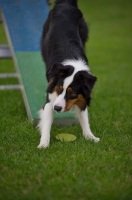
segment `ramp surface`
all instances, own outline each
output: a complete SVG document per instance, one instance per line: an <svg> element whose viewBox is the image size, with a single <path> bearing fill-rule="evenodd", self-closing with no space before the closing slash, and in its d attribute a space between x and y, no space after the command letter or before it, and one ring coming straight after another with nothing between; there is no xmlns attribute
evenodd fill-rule
<svg viewBox="0 0 132 200"><path fill-rule="evenodd" d="M46 0L0 0L0 5L2 8L4 23L6 32L10 46L15 65L16 69L19 74L19 81L22 86L22 92L29 120L35 124L38 119L37 111L43 106L45 102L45 98L46 88L47 84L45 74L45 68L40 53L40 41L42 30L43 24L47 17L49 10ZM64 124L74 122L74 115L70 113L57 114L56 112L55 117L57 123Z"/></svg>

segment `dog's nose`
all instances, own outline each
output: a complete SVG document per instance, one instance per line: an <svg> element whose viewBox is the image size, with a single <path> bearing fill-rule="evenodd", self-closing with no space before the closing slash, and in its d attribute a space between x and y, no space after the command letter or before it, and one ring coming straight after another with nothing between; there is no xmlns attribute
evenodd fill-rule
<svg viewBox="0 0 132 200"><path fill-rule="evenodd" d="M62 107L60 106L55 105L54 107L54 111L55 110L59 112L61 111Z"/></svg>

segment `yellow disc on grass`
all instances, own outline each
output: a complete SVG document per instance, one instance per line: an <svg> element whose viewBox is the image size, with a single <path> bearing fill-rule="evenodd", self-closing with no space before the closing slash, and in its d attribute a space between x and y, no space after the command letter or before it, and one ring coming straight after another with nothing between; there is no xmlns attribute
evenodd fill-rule
<svg viewBox="0 0 132 200"><path fill-rule="evenodd" d="M56 135L56 139L61 141L68 142L76 140L76 136L72 134L63 133L61 134Z"/></svg>

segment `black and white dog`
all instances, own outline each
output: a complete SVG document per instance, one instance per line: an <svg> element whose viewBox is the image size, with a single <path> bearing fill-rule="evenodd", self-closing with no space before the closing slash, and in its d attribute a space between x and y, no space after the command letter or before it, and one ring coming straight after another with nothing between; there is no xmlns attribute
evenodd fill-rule
<svg viewBox="0 0 132 200"><path fill-rule="evenodd" d="M71 109L74 110L80 122L83 132L83 136L87 139L91 139L98 143L99 138L95 137L92 133L90 129L87 112L87 106L89 106L91 98L91 92L97 78L91 74L88 64L88 61L84 51L84 46L86 41L88 37L88 29L86 24L84 20L82 12L78 9L77 4L77 0L56 0L54 8L50 11L47 19L44 25L42 36L41 45L41 50L42 56L46 65L46 76L48 81L47 94L47 100L45 105L39 112L40 117L40 121L38 126L41 133L40 143L37 148L45 148L49 146L50 140L50 131L53 120L53 114L54 110L60 113L65 112Z"/></svg>

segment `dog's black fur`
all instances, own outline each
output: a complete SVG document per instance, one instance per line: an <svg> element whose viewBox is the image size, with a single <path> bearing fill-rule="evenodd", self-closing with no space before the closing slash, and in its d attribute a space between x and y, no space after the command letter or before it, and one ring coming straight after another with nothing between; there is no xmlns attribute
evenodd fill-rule
<svg viewBox="0 0 132 200"><path fill-rule="evenodd" d="M44 107L39 111L40 121L38 127L39 127L41 135L40 143L37 148L45 148L49 146L50 140L50 131L53 120L53 111L61 112L65 112L73 108L80 122L82 128L83 134L86 139L90 139L98 142L100 138L96 138L92 133L90 129L87 112L87 106L89 106L91 98L90 96L91 92L97 78L92 75L88 66L88 60L85 54L85 44L88 37L88 28L84 19L82 12L78 9L77 4L77 0L56 0L55 6L50 12L46 21L44 25L41 43L41 50L42 56L46 65L46 75L48 83L47 94L47 101Z"/></svg>
<svg viewBox="0 0 132 200"><path fill-rule="evenodd" d="M42 56L46 64L47 71L49 71L54 63L60 63L67 59L75 59L82 58L87 63L89 62L88 61L85 55L84 50L84 46L86 41L88 37L88 28L85 21L84 20L82 12L77 8L77 0L57 0L55 4L55 6L50 12L46 21L44 25L41 43L41 48Z"/></svg>
<svg viewBox="0 0 132 200"><path fill-rule="evenodd" d="M54 88L57 83L59 75L61 74L61 78L63 79L72 74L73 70L73 66L64 66L61 64L64 60L71 59L76 59L74 60L82 59L88 66L88 60L85 54L85 44L88 38L88 27L83 17L82 12L78 9L77 4L77 0L56 0L54 8L50 11L47 19L44 25L43 30L41 42L41 50L42 56L46 65L46 75L47 79L50 83L47 89L47 93L52 93ZM74 83L76 76L79 81L81 86L83 83L82 91L83 95L86 100L86 104L84 110L86 106L90 104L90 98L91 100L90 94L96 80L96 77L92 76L92 75L82 71L82 73L78 72L74 78ZM51 81L52 78L52 83Z"/></svg>

